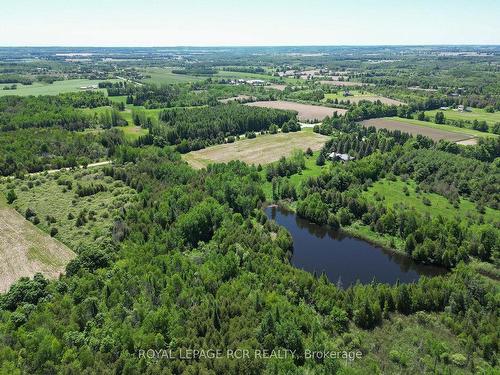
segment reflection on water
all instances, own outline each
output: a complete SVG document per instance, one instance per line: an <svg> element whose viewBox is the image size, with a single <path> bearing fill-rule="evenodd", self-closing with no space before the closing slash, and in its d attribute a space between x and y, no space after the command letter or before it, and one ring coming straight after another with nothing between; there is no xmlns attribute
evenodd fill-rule
<svg viewBox="0 0 500 375"><path fill-rule="evenodd" d="M267 216L288 229L293 238L294 246L293 255L291 261L294 266L318 274L325 273L331 282L339 283L346 287L358 280L363 283L369 283L373 280L380 282L394 284L398 280L402 283L417 281L420 275L433 276L447 272L443 268L434 266L418 264L402 254L392 252L373 245L365 241L351 237L340 231L334 231L325 225L321 226L310 222L297 216L293 213L271 205L265 209Z"/></svg>

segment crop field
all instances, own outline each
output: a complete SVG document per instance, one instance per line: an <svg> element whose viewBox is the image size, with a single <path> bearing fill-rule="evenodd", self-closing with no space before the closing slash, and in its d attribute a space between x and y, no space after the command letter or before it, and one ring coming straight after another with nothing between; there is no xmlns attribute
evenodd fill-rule
<svg viewBox="0 0 500 375"><path fill-rule="evenodd" d="M470 112L466 111L460 112L452 109L446 110L439 110L427 111L424 113L434 120L436 112L443 112L446 119L455 120L459 120L472 121L476 120L481 121L486 121L490 126L497 122L500 122L500 111L489 113L482 109L477 108L473 108Z"/></svg>
<svg viewBox="0 0 500 375"><path fill-rule="evenodd" d="M34 95L55 95L68 92L83 91L80 87L95 85L105 80L72 79L70 80L56 81L51 84L43 84L35 81L32 85L27 85L17 84L17 89L13 90L4 90L3 87L7 86L11 86L11 84L0 84L0 96L15 95L25 96ZM106 92L106 89L95 89L99 91ZM115 82L116 80L107 80Z"/></svg>
<svg viewBox="0 0 500 375"><path fill-rule="evenodd" d="M5 292L9 287L13 283L21 277L32 277L35 273L39 272L50 278L55 278L64 271L66 265L75 255L70 249L57 240L51 237L39 229L12 208L7 206L2 196L0 200L0 260L0 293Z"/></svg>
<svg viewBox="0 0 500 375"><path fill-rule="evenodd" d="M419 134L430 138L436 141L443 139L455 142L467 141L477 137L488 136L488 134L468 129L453 127L454 126L438 125L423 121L394 118L381 118L362 121L361 124L366 127L373 126L378 129L383 128L390 130L398 130L415 135Z"/></svg>
<svg viewBox="0 0 500 375"><path fill-rule="evenodd" d="M293 110L298 112L298 119L301 121L320 121L327 116L332 116L335 111L340 115L346 114L347 110L322 106L319 106L286 101L257 101L259 102L247 103L246 105L269 108L288 110Z"/></svg>
<svg viewBox="0 0 500 375"><path fill-rule="evenodd" d="M305 130L293 133L280 133L272 135L260 135L253 139L248 139L237 141L232 143L217 145L204 149L191 152L182 156L193 168L200 169L211 163L224 163L234 160L240 160L249 164L265 164L279 160L283 156L289 156L294 149L301 149L305 151L308 147L315 151L320 150L329 137L314 133L311 131Z"/></svg>
<svg viewBox="0 0 500 375"><path fill-rule="evenodd" d="M378 100L384 104L393 105L403 105L404 103L400 101L377 95L365 92L355 91L351 91L351 96L345 96L341 93L329 93L325 94L325 101L329 99L333 100L337 99L339 101L349 101L352 103L357 103L363 100L374 102Z"/></svg>

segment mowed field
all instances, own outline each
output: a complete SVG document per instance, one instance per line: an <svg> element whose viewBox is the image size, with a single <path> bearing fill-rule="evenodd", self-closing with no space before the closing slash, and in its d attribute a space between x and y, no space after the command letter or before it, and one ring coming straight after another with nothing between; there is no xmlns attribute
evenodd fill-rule
<svg viewBox="0 0 500 375"><path fill-rule="evenodd" d="M320 150L329 137L318 134L308 130L303 130L298 132L260 135L253 139L245 139L231 143L218 145L184 154L183 157L193 168L200 169L205 167L211 163L224 163L234 160L239 160L251 164L265 164L279 160L283 156L289 156L294 149L300 149L305 151L308 147L315 151Z"/></svg>
<svg viewBox="0 0 500 375"><path fill-rule="evenodd" d="M466 141L470 144L471 140L479 136L487 136L488 134L472 130L443 125L438 125L422 121L394 118L379 118L362 121L361 124L366 127L373 126L378 129L384 128L392 131L397 130L415 135L419 134L430 138L436 141L443 139L454 142Z"/></svg>
<svg viewBox="0 0 500 375"><path fill-rule="evenodd" d="M345 96L341 93L338 94L330 93L325 94L325 100L329 99L334 100L334 99L346 101L348 100L352 103L357 103L363 100L373 102L379 100L381 103L391 105L403 105L404 103L400 101L389 98L368 93L355 92L351 92L352 96Z"/></svg>
<svg viewBox="0 0 500 375"><path fill-rule="evenodd" d="M39 229L27 220L15 210L7 205L4 201L0 201L0 293L7 291L10 286L21 277L30 277L39 272L50 278L56 278L60 273L64 272L65 266L68 262L76 256L69 248Z"/></svg>
<svg viewBox="0 0 500 375"><path fill-rule="evenodd" d="M319 121L323 120L327 116L332 116L335 111L340 115L344 115L348 110L321 106L312 105L286 101L259 101L257 102L248 103L245 105L260 107L279 109L288 110L293 110L298 112L298 119L301 121Z"/></svg>
<svg viewBox="0 0 500 375"><path fill-rule="evenodd" d="M208 77L197 76L182 74L176 74L172 73L172 68L167 68L154 67L140 70L143 74L151 76L142 80L142 82L146 83L161 84L170 84L186 82L194 82L203 80Z"/></svg>
<svg viewBox="0 0 500 375"><path fill-rule="evenodd" d="M71 80L57 81L51 84L43 84L35 81L32 85L27 85L17 84L17 89L13 90L3 90L3 87L7 86L11 86L11 84L0 84L0 96L15 95L25 96L34 95L34 96L41 95L57 95L61 93L80 91L85 91L80 88L84 86L96 85L100 82L107 81L105 80L72 79ZM106 92L106 89L95 89L99 91ZM109 81L115 82L119 80L106 80Z"/></svg>
<svg viewBox="0 0 500 375"><path fill-rule="evenodd" d="M436 112L443 112L446 119L455 120L459 120L472 121L476 120L481 121L485 121L491 126L497 122L500 122L500 111L489 113L482 109L477 108L473 108L470 112L466 111L462 112L451 109L447 110L437 110L427 111L424 113L434 120Z"/></svg>

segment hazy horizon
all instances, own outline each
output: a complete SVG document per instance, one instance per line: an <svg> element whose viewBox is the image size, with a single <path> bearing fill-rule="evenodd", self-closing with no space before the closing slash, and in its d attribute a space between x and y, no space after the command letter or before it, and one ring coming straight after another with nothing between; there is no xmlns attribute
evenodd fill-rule
<svg viewBox="0 0 500 375"><path fill-rule="evenodd" d="M423 0L417 3L404 3L393 0L360 0L355 3L335 0L311 0L307 2L278 0L271 2L256 0L252 2L236 3L229 0L216 0L209 2L199 0L173 1L146 0L140 3L129 0L114 1L89 0L84 3L75 1L51 0L43 2L28 0L18 0L0 15L0 46L11 47L43 47L47 46L64 47L90 46L97 47L169 47L192 46L206 47L229 46L233 47L304 46L465 45L500 45L500 2L491 0L465 1Z"/></svg>

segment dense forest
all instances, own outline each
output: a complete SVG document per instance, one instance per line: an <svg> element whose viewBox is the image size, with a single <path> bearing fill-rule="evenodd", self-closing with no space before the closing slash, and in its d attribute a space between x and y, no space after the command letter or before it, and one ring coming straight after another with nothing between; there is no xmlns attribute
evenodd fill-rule
<svg viewBox="0 0 500 375"><path fill-rule="evenodd" d="M499 362L500 152L499 122L498 47L467 47L346 47L144 48L82 48L83 60L66 57L67 48L0 48L0 231L11 223L1 215L11 213L45 237L75 252L52 278L39 274L18 279L0 294L0 375L41 374L460 374L498 374ZM402 258L401 268L439 267L439 276L420 276L411 282L334 284L325 273L301 271L293 261L295 236L266 215L270 203L284 207L300 218L355 241L369 241L388 257ZM457 133L474 130L471 144L431 138L367 126L363 120L377 118L421 122L423 129L458 128ZM198 167L188 164L191 151L238 148L259 143L275 152L268 161L251 165L237 159L223 164L208 159ZM325 107L332 115L315 124L303 124L299 112L242 105L247 102L276 100ZM59 263L42 251L42 243L26 247L28 261ZM76 79L84 81L70 93L57 93L57 80L67 84ZM185 358L187 351L219 349L225 354L214 359L209 354ZM308 351L357 354L361 357L305 356ZM42 87L54 95L20 96L19 91ZM13 245L6 249L0 232L0 253L10 265ZM249 357L233 359L226 352L247 349ZM262 351L294 355L258 357ZM291 139L299 139L299 149L286 148ZM19 242L30 244L26 234ZM348 111L340 116L333 108Z"/></svg>
<svg viewBox="0 0 500 375"><path fill-rule="evenodd" d="M195 109L171 109L162 111L159 115L160 125L151 129L149 136L143 138L143 142L158 145L177 145L177 151L186 152L202 148L212 144L224 143L227 136L236 136L251 132L267 131L273 125L281 127L286 123L294 122L296 112L243 106L236 104L229 104L212 107Z"/></svg>
<svg viewBox="0 0 500 375"><path fill-rule="evenodd" d="M92 92L84 92L80 93L69 93L56 96L21 97L17 96L10 96L0 97L0 131L14 130L20 128L43 127L49 127L58 126L70 130L81 130L89 126L89 118L76 109L79 108L92 108L109 105L108 99L100 93Z"/></svg>
<svg viewBox="0 0 500 375"><path fill-rule="evenodd" d="M117 146L125 143L123 133L115 129L108 130L98 134L88 133L76 133L62 129L57 128L53 129L24 129L15 131L3 132L0 138L0 175L6 176L16 174L39 172L44 170L57 169L67 167L75 167L110 158L113 154Z"/></svg>
<svg viewBox="0 0 500 375"><path fill-rule="evenodd" d="M358 329L372 329L396 314L410 315L419 312L441 312L444 322L454 334L466 336L468 355L462 359L465 367L478 360L484 368L495 366L498 338L494 291L490 285L464 267L459 267L450 275L431 279L423 278L416 284L390 286L381 284L353 286L343 291L326 280L293 268L288 261L292 245L290 235L265 217L259 207L264 198L257 169L238 162L214 166L197 173L180 161L179 155L169 150L145 149L123 154L134 155L135 164L119 164L108 168L105 173L135 186L139 180L143 186L138 205L121 214L128 233L122 243L102 243L79 249L79 256L67 266L67 276L50 284L40 276L19 281L5 294L0 297L0 328L5 338L1 358L5 372L19 366L31 373L92 371L102 373L117 371L127 373L188 372L260 373L335 373L344 367L342 360L330 359L315 361L300 354L287 360L262 361L252 357L242 361L202 358L190 361L175 359L138 360L136 354L138 349L170 346L176 352L202 345L224 349L242 347L250 350L287 348L301 354L306 347L319 349L343 346L353 339L349 332ZM442 368L450 355L439 342L430 340L424 346L436 368ZM364 373L360 370L344 368L342 373ZM21 347L32 348L21 355ZM366 351L361 343L354 346Z"/></svg>

